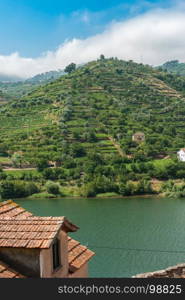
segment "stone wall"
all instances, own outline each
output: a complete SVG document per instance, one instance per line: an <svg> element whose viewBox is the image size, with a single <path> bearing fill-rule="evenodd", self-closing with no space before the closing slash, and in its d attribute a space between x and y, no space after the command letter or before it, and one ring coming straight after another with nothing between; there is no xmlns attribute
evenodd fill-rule
<svg viewBox="0 0 185 300"><path fill-rule="evenodd" d="M153 272L149 272L135 275L136 276L131 276L134 278L185 278L185 263L181 264L179 264L168 268L166 269L161 270Z"/></svg>

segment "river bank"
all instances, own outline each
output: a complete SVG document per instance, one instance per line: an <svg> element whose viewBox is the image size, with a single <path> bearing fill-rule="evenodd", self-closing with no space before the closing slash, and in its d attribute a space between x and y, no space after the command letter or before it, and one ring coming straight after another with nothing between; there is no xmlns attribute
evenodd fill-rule
<svg viewBox="0 0 185 300"><path fill-rule="evenodd" d="M119 199L131 198L131 199L136 197L141 198L147 198L154 197L154 194L135 195L125 196L119 195L115 193L103 193L96 195L96 197L88 197L88 199L107 199L105 198L111 199L115 198L115 197ZM77 199L81 199L82 197L83 196L65 195L57 195L46 193L37 193L39 194L34 194L30 196L25 198L26 199L44 199L42 198L49 199L59 199L63 198L67 199L68 198ZM165 197L165 194L163 193L159 193L161 194L155 194L155 197ZM18 198L16 199L20 199L22 198Z"/></svg>

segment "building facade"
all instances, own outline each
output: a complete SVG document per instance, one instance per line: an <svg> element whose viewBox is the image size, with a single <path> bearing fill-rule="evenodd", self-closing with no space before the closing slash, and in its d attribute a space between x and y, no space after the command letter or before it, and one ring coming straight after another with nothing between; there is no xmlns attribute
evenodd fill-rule
<svg viewBox="0 0 185 300"><path fill-rule="evenodd" d="M136 133L132 135L132 141L139 143L146 141L145 140L145 134L142 132L136 132Z"/></svg>

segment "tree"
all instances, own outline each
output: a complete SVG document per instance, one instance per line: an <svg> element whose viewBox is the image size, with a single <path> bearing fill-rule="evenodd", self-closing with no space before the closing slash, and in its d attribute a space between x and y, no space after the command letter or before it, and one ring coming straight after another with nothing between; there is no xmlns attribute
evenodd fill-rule
<svg viewBox="0 0 185 300"><path fill-rule="evenodd" d="M34 194L41 192L40 191L38 187L35 183L31 182L30 183L26 183L25 187L25 191L26 195L29 195L27 196Z"/></svg>
<svg viewBox="0 0 185 300"><path fill-rule="evenodd" d="M72 144L71 148L71 152L70 150L72 156L75 157L81 157L85 156L86 152L84 147L79 143L75 143L77 144Z"/></svg>
<svg viewBox="0 0 185 300"><path fill-rule="evenodd" d="M0 195L2 199L7 199L12 197L13 195L14 197L14 184L11 182L7 181L3 181L2 183L1 181L0 188Z"/></svg>
<svg viewBox="0 0 185 300"><path fill-rule="evenodd" d="M22 164L24 159L23 160L23 155L20 153L15 153L13 154L11 159L12 159L13 166L18 167L20 168Z"/></svg>
<svg viewBox="0 0 185 300"><path fill-rule="evenodd" d="M47 192L51 194L58 195L60 194L60 188L59 184L51 182L47 182L46 185Z"/></svg>
<svg viewBox="0 0 185 300"><path fill-rule="evenodd" d="M69 74L76 70L76 64L74 63L72 63L67 66L66 67L64 70L64 72L69 73Z"/></svg>
<svg viewBox="0 0 185 300"><path fill-rule="evenodd" d="M40 172L44 170L44 169L49 167L49 165L47 159L43 159L45 158L41 159L38 159L37 162L37 168L39 172L40 170Z"/></svg>
<svg viewBox="0 0 185 300"><path fill-rule="evenodd" d="M105 58L105 57L102 53L100 56L100 60L104 60Z"/></svg>
<svg viewBox="0 0 185 300"><path fill-rule="evenodd" d="M86 184L83 188L81 192L81 196L86 197L95 197L97 193L96 187L93 182L90 182Z"/></svg>

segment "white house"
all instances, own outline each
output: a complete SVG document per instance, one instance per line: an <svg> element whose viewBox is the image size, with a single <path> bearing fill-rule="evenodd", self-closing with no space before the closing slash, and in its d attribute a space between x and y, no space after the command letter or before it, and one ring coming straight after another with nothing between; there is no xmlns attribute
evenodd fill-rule
<svg viewBox="0 0 185 300"><path fill-rule="evenodd" d="M185 148L180 149L177 153L177 156L179 160L185 162Z"/></svg>

